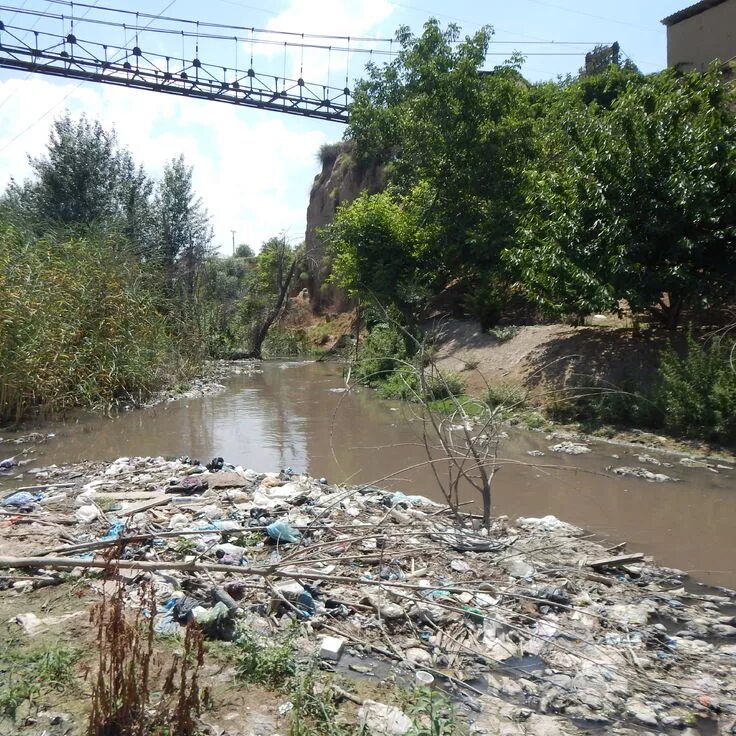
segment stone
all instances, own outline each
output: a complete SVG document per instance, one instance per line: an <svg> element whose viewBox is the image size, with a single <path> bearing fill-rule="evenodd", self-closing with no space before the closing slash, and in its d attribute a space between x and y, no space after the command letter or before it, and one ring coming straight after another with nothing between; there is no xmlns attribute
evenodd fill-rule
<svg viewBox="0 0 736 736"><path fill-rule="evenodd" d="M405 656L408 661L420 665L432 665L432 657L430 653L424 649L419 647L411 647L405 651Z"/></svg>
<svg viewBox="0 0 736 736"><path fill-rule="evenodd" d="M381 617L388 620L396 620L404 617L405 615L404 609L400 605L392 603L387 603L380 606L379 612Z"/></svg>
<svg viewBox="0 0 736 736"><path fill-rule="evenodd" d="M730 625L724 624L714 624L711 628L712 633L716 636L723 637L731 637L736 636L736 627Z"/></svg>
<svg viewBox="0 0 736 736"><path fill-rule="evenodd" d="M208 476L209 489L220 489L241 488L248 485L248 480L240 474L234 471L219 471Z"/></svg>
<svg viewBox="0 0 736 736"><path fill-rule="evenodd" d="M373 736L403 736L410 731L413 725L411 719L398 708L367 699L359 709L358 716L360 726Z"/></svg>
<svg viewBox="0 0 736 736"><path fill-rule="evenodd" d="M339 660L346 642L346 639L331 636L327 636L322 639L320 647L320 658L329 661L337 661Z"/></svg>
<svg viewBox="0 0 736 736"><path fill-rule="evenodd" d="M637 722L645 726L659 727L659 723L656 713L651 707L640 701L631 699L626 707L626 711L627 715Z"/></svg>
<svg viewBox="0 0 736 736"><path fill-rule="evenodd" d="M638 455L637 458L638 462L642 463L646 463L658 466L662 466L662 462L656 458L650 455L642 454L644 455Z"/></svg>

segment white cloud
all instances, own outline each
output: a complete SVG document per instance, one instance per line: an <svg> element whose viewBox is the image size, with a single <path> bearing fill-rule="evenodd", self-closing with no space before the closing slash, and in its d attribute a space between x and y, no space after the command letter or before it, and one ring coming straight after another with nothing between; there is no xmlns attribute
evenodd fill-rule
<svg viewBox="0 0 736 736"><path fill-rule="evenodd" d="M83 112L108 127L115 126L120 139L152 176L160 176L166 161L182 152L194 169L194 184L213 218L217 244L229 253L232 228L237 231L237 240L257 246L265 239L283 230L296 239L303 237L309 187L317 170L315 154L322 142L340 137L341 127L244 108L107 86L54 81L39 77L0 81L0 102L10 94L0 117L0 187L4 187L12 176L21 180L30 174L25 154L37 155L43 152L51 121L67 107L75 115ZM52 106L54 111L9 146L8 142L40 118Z"/></svg>
<svg viewBox="0 0 736 736"><path fill-rule="evenodd" d="M284 230L294 239L303 238L309 190L318 168L315 154L322 142L340 139L344 129L338 124L150 92L36 76L25 79L15 75L0 81L0 189L13 177L21 180L31 173L25 156L42 154L52 119L68 108L74 115L84 113L108 127L115 126L120 139L152 176L159 176L166 161L182 152L194 170L194 184L213 218L216 244L229 253L232 228L237 231L237 241L257 246L265 239ZM268 21L268 29L337 35L368 36L394 11L388 0L289 0L284 9ZM305 80L322 84L327 81L329 60L330 84L341 89L345 85L346 54L306 51L303 58ZM270 74L283 75L283 49L260 46L255 66L259 72L265 66ZM301 52L287 54L287 75L297 77L302 63ZM352 53L350 61L350 86L363 68L366 57ZM341 45L341 41L314 40L318 43Z"/></svg>

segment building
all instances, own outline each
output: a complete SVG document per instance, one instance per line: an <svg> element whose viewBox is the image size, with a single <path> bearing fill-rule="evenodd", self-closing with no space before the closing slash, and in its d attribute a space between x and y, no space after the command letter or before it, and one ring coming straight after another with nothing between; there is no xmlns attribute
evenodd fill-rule
<svg viewBox="0 0 736 736"><path fill-rule="evenodd" d="M667 56L668 66L687 71L692 70L705 71L714 60L718 60L725 64L736 61L736 0L702 0L661 20L667 28Z"/></svg>

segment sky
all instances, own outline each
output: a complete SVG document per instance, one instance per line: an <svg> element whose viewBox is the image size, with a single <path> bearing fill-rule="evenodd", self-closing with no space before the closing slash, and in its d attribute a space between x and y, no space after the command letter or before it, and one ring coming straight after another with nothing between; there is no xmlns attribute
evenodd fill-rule
<svg viewBox="0 0 736 736"><path fill-rule="evenodd" d="M527 55L521 72L531 81L551 79L579 70L586 51L597 44L618 41L622 49L645 73L657 71L666 66L666 33L660 19L690 4L692 0L459 0L413 0L409 2L385 0L210 0L206 4L193 0L88 0L95 8L86 8L75 2L75 33L79 38L132 47L133 35L89 23L91 19L116 17L102 8L116 8L187 19L271 30L350 37L350 54L338 51L349 44L339 39L312 39L312 44L335 49L312 49L305 52L280 45L283 36L259 34L255 38L277 40L271 44L188 39L141 32L138 43L145 50L153 47L156 53L192 57L199 42L198 57L225 66L249 67L251 54L255 70L342 87L360 77L367 59L381 63L397 45L388 43L399 26L407 25L418 34L428 18L459 25L464 35L490 24L495 32L486 66L498 65L514 51ZM224 256L231 253L234 229L236 242L258 246L269 237L283 233L296 244L303 239L310 188L321 167L316 156L321 144L342 138L343 124L212 102L0 69L0 190L13 178L20 181L31 175L27 156L42 154L52 120L67 110L73 115L84 114L117 131L118 137L150 175L159 178L167 161L181 153L193 168L194 185L213 219L214 245ZM64 19L38 21L37 31L69 30L70 8L48 0L9 0L6 6L66 15ZM0 10L0 21L29 29L37 17ZM162 19L138 20L138 24L166 25Z"/></svg>

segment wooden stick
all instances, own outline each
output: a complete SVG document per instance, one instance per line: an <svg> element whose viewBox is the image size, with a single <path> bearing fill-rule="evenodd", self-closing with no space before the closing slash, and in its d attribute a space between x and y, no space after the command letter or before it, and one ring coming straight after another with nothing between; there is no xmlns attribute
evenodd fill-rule
<svg viewBox="0 0 736 736"><path fill-rule="evenodd" d="M607 567L619 567L631 563L640 562L644 560L644 553L634 553L611 557L603 558L589 562L588 565L596 570Z"/></svg>

